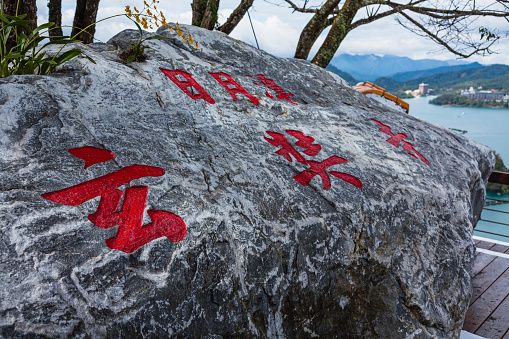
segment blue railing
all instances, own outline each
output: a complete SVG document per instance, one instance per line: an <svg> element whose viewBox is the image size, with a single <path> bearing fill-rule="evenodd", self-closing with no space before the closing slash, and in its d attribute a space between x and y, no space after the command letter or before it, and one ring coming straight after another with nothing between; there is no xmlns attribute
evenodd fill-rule
<svg viewBox="0 0 509 339"><path fill-rule="evenodd" d="M506 242L509 242L509 201L491 198L487 198L480 220L474 230L474 234L481 237L489 238ZM489 182L503 184L509 184L509 173L499 172L493 172L489 179Z"/></svg>

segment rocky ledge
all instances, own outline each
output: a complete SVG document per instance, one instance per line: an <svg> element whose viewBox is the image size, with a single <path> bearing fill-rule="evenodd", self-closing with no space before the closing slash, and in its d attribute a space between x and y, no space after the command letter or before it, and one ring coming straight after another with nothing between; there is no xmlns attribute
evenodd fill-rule
<svg viewBox="0 0 509 339"><path fill-rule="evenodd" d="M122 64L117 49L136 39L136 31L123 31L107 43L80 47L97 62L78 57L50 76L9 76L0 82L0 337L42 338L53 337L88 338L178 338L264 337L271 338L458 338L471 293L470 275L475 255L472 233L483 206L486 182L495 162L489 149L449 130L389 109L353 90L340 77L304 61L277 58L220 33L182 26L201 46L196 50L167 30L157 32L168 39L148 41L147 62Z"/></svg>

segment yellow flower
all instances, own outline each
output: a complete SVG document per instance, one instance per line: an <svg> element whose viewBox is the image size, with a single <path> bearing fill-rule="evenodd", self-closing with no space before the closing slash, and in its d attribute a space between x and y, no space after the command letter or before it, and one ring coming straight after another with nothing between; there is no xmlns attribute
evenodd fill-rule
<svg viewBox="0 0 509 339"><path fill-rule="evenodd" d="M198 42L196 42L195 48L198 49Z"/></svg>
<svg viewBox="0 0 509 339"><path fill-rule="evenodd" d="M146 20L144 16L141 21L141 23L143 27L143 28L148 29L148 25Z"/></svg>
<svg viewBox="0 0 509 339"><path fill-rule="evenodd" d="M151 9L147 9L147 13L148 15L152 15L151 11L149 10Z"/></svg>
<svg viewBox="0 0 509 339"><path fill-rule="evenodd" d="M146 7L150 7L146 1L144 1L144 3Z"/></svg>
<svg viewBox="0 0 509 339"><path fill-rule="evenodd" d="M139 18L139 15L134 15L135 17L136 22L140 23L141 22Z"/></svg>
<svg viewBox="0 0 509 339"><path fill-rule="evenodd" d="M130 13L131 13L130 6L126 6L125 8L125 12Z"/></svg>
<svg viewBox="0 0 509 339"><path fill-rule="evenodd" d="M188 39L188 40L190 44L194 43L194 42L190 33L189 32Z"/></svg>
<svg viewBox="0 0 509 339"><path fill-rule="evenodd" d="M135 6L134 9L136 12L136 13L140 13L139 12Z"/></svg>

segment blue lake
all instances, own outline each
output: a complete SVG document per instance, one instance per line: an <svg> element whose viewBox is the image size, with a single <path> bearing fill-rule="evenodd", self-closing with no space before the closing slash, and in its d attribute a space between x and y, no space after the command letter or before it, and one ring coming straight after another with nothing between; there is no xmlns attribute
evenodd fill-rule
<svg viewBox="0 0 509 339"><path fill-rule="evenodd" d="M428 101L435 97L430 96L410 99L404 99L410 104L410 110L409 114L416 117L442 126L447 128L451 128L468 131L463 135L487 146L501 155L507 168L509 164L509 109L483 108L459 107L443 107L429 104ZM482 214L482 218L487 221L479 221L474 234L478 236L488 238L509 242L509 226L498 224L501 223L509 224L509 202L505 204L486 206ZM492 192L488 192L487 197L509 201L509 195L498 195ZM501 235L491 234L496 233Z"/></svg>
<svg viewBox="0 0 509 339"><path fill-rule="evenodd" d="M448 128L453 128L468 131L463 135L469 138L489 147L501 155L506 165L509 165L509 109L485 108L457 107L453 107L447 106L443 107L429 104L428 101L435 97L432 96L409 99L405 99L410 105L410 115L442 126Z"/></svg>

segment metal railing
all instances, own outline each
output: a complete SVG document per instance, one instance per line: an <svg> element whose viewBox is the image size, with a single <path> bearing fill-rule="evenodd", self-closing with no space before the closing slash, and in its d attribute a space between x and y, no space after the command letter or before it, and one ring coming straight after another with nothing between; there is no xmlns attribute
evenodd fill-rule
<svg viewBox="0 0 509 339"><path fill-rule="evenodd" d="M509 200L504 200L491 198L487 198L485 206L482 213L481 218L474 229L476 235L502 241L509 242ZM489 183L495 183L509 185L509 173L494 171L489 178Z"/></svg>

